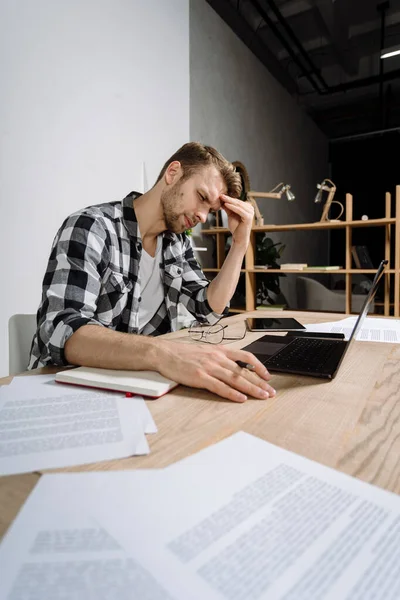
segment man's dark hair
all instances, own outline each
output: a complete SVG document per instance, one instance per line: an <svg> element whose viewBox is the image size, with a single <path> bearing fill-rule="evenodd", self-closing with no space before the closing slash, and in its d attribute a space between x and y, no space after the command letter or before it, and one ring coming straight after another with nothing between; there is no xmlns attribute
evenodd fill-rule
<svg viewBox="0 0 400 600"><path fill-rule="evenodd" d="M184 181L194 174L199 172L203 167L215 166L224 180L227 188L227 195L236 198L240 196L242 188L240 175L236 172L235 167L216 150L213 147L204 145L198 142L190 142L185 144L170 157L164 165L159 175L156 183L158 183L164 175L171 162L178 161L182 164L183 175L180 181Z"/></svg>

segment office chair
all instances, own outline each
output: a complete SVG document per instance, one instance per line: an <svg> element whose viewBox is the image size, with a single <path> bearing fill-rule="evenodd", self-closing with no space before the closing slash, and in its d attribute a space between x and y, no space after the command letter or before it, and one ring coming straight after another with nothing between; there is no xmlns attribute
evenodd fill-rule
<svg viewBox="0 0 400 600"><path fill-rule="evenodd" d="M318 281L309 277L298 276L296 279L297 305L297 309L302 310L307 310L335 312L345 312L345 292L340 290L330 290ZM360 312L366 297L365 294L357 294L353 293L351 297L352 306L351 310L356 313ZM371 302L370 312L374 311L374 302Z"/></svg>
<svg viewBox="0 0 400 600"><path fill-rule="evenodd" d="M8 323L9 343L9 374L12 375L26 371L29 361L29 356L33 337L37 327L36 322L36 314L16 314L11 316Z"/></svg>

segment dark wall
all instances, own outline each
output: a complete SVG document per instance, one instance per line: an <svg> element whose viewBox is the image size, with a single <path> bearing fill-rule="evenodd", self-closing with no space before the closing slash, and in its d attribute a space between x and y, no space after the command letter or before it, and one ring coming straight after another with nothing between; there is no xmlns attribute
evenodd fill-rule
<svg viewBox="0 0 400 600"><path fill-rule="evenodd" d="M353 140L331 143L330 148L331 178L337 186L335 198L345 204L345 194L350 192L353 196L353 219L360 219L365 213L371 219L385 217L385 193L389 191L392 195L392 211L391 216L395 216L395 187L400 184L400 133L392 132L366 139ZM378 227L369 228L353 228L353 245L366 245L375 268L380 262L384 257L384 227ZM345 231L331 231L330 264L344 264ZM330 215L334 218L335 205Z"/></svg>

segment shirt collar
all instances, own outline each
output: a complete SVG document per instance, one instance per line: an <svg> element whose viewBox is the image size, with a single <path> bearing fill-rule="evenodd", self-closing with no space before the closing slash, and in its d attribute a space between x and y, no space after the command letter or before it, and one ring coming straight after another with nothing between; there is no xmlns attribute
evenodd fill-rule
<svg viewBox="0 0 400 600"><path fill-rule="evenodd" d="M122 203L123 221L126 228L129 234L135 238L138 238L139 234L139 230L138 225L137 218L135 213L133 204L135 199L141 196L142 194L138 192L132 191L123 199Z"/></svg>
<svg viewBox="0 0 400 600"><path fill-rule="evenodd" d="M140 192L132 191L124 198L122 202L123 216L123 221L128 233L136 239L140 236L139 232L139 228L134 208L134 200L142 195ZM178 238L177 234L167 230L163 234L165 239L169 240L171 242L175 242Z"/></svg>

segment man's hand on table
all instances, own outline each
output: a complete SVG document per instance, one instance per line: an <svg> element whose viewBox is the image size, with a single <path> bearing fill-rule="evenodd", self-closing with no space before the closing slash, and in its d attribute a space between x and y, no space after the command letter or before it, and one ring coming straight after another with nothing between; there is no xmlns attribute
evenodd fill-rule
<svg viewBox="0 0 400 600"><path fill-rule="evenodd" d="M222 345L188 344L164 340L160 341L158 348L158 355L160 359L157 369L162 375L186 386L205 389L222 397L235 402L244 402L248 396L259 399L266 399L275 395L275 390L267 383L271 377L268 371L264 366L252 353L241 350L235 350ZM237 359L255 366L254 372L241 367L236 364Z"/></svg>

